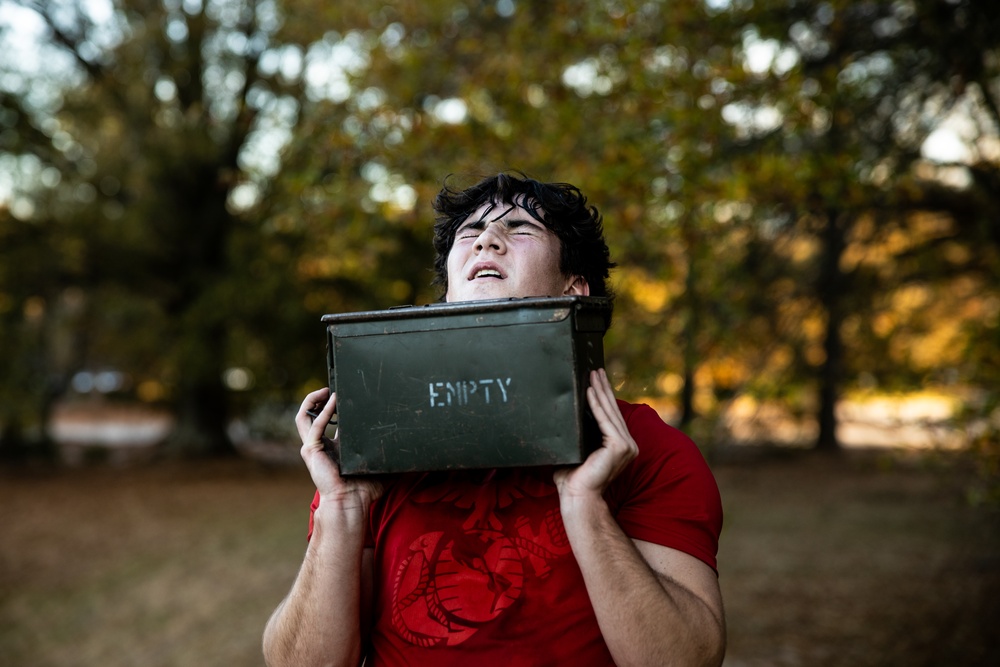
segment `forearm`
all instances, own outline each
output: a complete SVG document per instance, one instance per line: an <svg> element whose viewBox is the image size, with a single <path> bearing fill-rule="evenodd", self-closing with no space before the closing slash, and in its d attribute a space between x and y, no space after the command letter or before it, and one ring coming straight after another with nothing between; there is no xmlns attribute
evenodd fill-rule
<svg viewBox="0 0 1000 667"><path fill-rule="evenodd" d="M724 620L721 614L721 598L716 611L700 597L671 578L669 572L659 574L651 568L635 545L615 521L603 500L599 498L562 499L563 518L574 555L582 571L586 587L604 638L617 664L622 667L630 665L664 665L707 666L721 664L725 646Z"/></svg>
<svg viewBox="0 0 1000 667"><path fill-rule="evenodd" d="M362 620L364 531L365 511L339 508L321 503L314 516L314 529L304 560L290 593L274 612L265 629L263 645L265 660L270 667L325 665L360 665L363 646Z"/></svg>

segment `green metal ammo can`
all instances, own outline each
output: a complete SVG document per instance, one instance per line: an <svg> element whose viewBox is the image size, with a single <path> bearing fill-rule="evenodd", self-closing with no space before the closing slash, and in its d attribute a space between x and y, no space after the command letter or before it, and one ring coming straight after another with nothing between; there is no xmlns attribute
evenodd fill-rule
<svg viewBox="0 0 1000 667"><path fill-rule="evenodd" d="M600 443L600 434L585 398L590 371L604 366L603 336L610 323L611 305L605 298L569 296L464 302L401 307L380 311L325 315L329 384L338 395L339 463L342 475L354 475L481 468L573 464L582 462Z"/></svg>

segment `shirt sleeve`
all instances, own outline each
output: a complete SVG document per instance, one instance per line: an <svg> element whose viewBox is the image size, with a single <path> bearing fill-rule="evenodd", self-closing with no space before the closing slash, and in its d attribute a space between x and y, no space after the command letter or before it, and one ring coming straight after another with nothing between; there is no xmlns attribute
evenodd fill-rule
<svg viewBox="0 0 1000 667"><path fill-rule="evenodd" d="M314 527L314 515L320 504L320 495L317 489L310 505L310 509L308 522L307 541L311 540ZM373 510L369 512L369 516L365 534L365 548L374 547L374 543L372 525L374 514L375 506L373 506Z"/></svg>
<svg viewBox="0 0 1000 667"><path fill-rule="evenodd" d="M311 540L314 526L314 515L320 504L320 495L318 490L317 490L310 505L310 508L308 524L307 541Z"/></svg>
<svg viewBox="0 0 1000 667"><path fill-rule="evenodd" d="M717 571L718 544L723 518L721 499L716 481L701 452L687 436L665 423L652 408L646 405L634 405L618 401L629 430L639 447L639 455L610 486L606 497L616 520L629 537L673 548L698 558Z"/></svg>

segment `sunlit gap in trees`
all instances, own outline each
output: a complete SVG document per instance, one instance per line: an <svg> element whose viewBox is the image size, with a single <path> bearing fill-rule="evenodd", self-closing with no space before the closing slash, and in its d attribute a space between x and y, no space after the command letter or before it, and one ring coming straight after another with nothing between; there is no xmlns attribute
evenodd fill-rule
<svg viewBox="0 0 1000 667"><path fill-rule="evenodd" d="M973 89L960 103L948 110L941 119L937 120L935 129L928 135L921 147L921 156L931 163L927 168L930 176L950 186L964 188L971 185L971 175L967 166L979 162L1000 162L1000 138L994 133L986 130L991 122L984 115L980 91Z"/></svg>
<svg viewBox="0 0 1000 667"><path fill-rule="evenodd" d="M940 166L935 169L935 177L955 187L967 187L970 177L968 171L961 167L980 159L994 161L1000 158L1000 139L983 129L982 109L978 99L978 91L973 91L960 104L947 111L921 144L921 156ZM782 79L800 63L799 51L808 54L822 52L827 47L808 25L800 22L789 27L789 36L795 47L782 45L776 39L762 39L755 27L749 27L743 32L742 45L745 71L757 77L775 76ZM769 132L781 126L785 118L778 107L764 103L733 102L722 107L722 118L746 136ZM878 53L849 64L838 76L840 84L864 86L866 82L886 75L893 65L888 55ZM817 108L813 122L814 130L822 132L830 126L825 109ZM876 31L888 34L899 30L899 23L892 17L888 17L875 27ZM807 80L803 84L802 95L809 97L819 92L815 81ZM710 0L706 5L715 9L727 9L733 4L728 0Z"/></svg>

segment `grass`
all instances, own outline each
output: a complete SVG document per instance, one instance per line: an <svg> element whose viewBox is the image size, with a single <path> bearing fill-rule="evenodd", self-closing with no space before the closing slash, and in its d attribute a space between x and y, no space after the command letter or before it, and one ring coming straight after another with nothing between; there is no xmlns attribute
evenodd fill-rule
<svg viewBox="0 0 1000 667"><path fill-rule="evenodd" d="M308 479L302 472L274 472L245 463L198 468L63 471L56 474L4 480L0 492L4 533L0 582L0 652L7 664L24 666L117 665L260 665L259 636L270 610L286 591L304 548L306 514L311 496Z"/></svg>
<svg viewBox="0 0 1000 667"><path fill-rule="evenodd" d="M303 470L271 468L245 461L223 463L41 471L0 470L0 664L20 667L215 666L262 666L259 643L264 622L290 585L301 559L312 487ZM965 506L956 478L918 461L880 455L832 458L800 453L715 465L727 512L719 563L729 625L728 666L951 666L1000 664L1000 536L994 516Z"/></svg>

